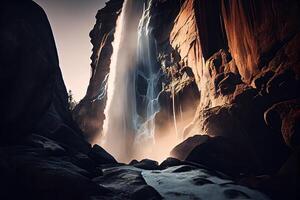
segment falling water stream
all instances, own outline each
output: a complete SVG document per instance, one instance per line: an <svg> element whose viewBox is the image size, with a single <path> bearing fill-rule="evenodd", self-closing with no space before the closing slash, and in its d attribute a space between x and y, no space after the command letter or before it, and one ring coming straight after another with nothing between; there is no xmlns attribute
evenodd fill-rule
<svg viewBox="0 0 300 200"><path fill-rule="evenodd" d="M159 82L161 75L160 68L157 61L156 48L156 42L154 38L152 33L152 29L150 24L151 20L150 12L152 7L152 0L150 0L144 4L143 14L140 21L138 31L137 56L136 79L136 85L137 97L138 101L142 106L137 106L139 113L135 118L136 126L136 134L134 146L139 149L143 146L144 150L148 147L150 148L149 151L151 151L151 147L155 142L154 138L155 126L155 118L156 114L159 110L159 104L158 99L161 88ZM140 80L143 80L146 86L143 91L139 89L140 85Z"/></svg>
<svg viewBox="0 0 300 200"><path fill-rule="evenodd" d="M156 47L156 43L152 34L151 24L150 26L151 17L150 12L152 4L152 0L125 0L123 6L122 11L118 19L114 37L112 58L109 75L107 82L107 100L106 107L104 112L106 117L104 121L103 130L104 134L103 146L110 152L120 161L128 161L134 157L134 152L140 149L151 151L151 147L155 142L154 138L155 124L155 116L159 109L158 98L161 88L159 82L161 74L159 66L157 62Z"/></svg>

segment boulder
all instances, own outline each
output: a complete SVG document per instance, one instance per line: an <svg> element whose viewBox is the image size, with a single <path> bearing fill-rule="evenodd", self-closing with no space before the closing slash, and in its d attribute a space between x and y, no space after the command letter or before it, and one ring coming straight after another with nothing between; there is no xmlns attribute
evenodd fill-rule
<svg viewBox="0 0 300 200"><path fill-rule="evenodd" d="M63 147L54 141L37 135L34 135L27 138L25 142L21 145L16 146L2 147L0 149L0 155L1 159L0 168L0 174L2 179L0 185L1 189L0 196L1 199L17 199L21 198L30 199L88 199L92 196L106 193L109 191L91 181L91 178L97 176L101 175L101 170L95 168L94 162L85 155L68 149Z"/></svg>
<svg viewBox="0 0 300 200"><path fill-rule="evenodd" d="M171 156L180 160L185 160L186 158L195 147L207 141L210 137L207 135L197 135L190 137L185 140L181 143L174 147L170 153Z"/></svg>
<svg viewBox="0 0 300 200"><path fill-rule="evenodd" d="M140 161L141 162L135 163L133 165L133 166L138 168L148 170L152 170L159 169L159 167L158 162L153 160L148 159L144 159Z"/></svg>
<svg viewBox="0 0 300 200"><path fill-rule="evenodd" d="M252 173L259 169L257 161L250 150L241 143L232 139L221 137L214 137L207 139L207 141L195 147L188 155L185 160L186 161L198 163L208 167L208 168L217 170L231 176L238 177L241 175Z"/></svg>
<svg viewBox="0 0 300 200"><path fill-rule="evenodd" d="M117 162L113 157L100 146L96 144L92 147L92 148L88 155L89 157L95 161L98 165L107 164L116 164Z"/></svg>
<svg viewBox="0 0 300 200"><path fill-rule="evenodd" d="M161 169L165 169L169 167L177 166L182 164L182 161L178 159L172 157L168 157L167 159L162 162L159 166Z"/></svg>
<svg viewBox="0 0 300 200"><path fill-rule="evenodd" d="M158 200L162 199L161 195L152 187L146 183L140 170L139 170L134 167L126 166L124 167L119 167L109 168L104 170L104 175L100 177L93 179L94 182L105 187L110 189L112 192L106 199L122 199L126 200L133 199L137 199ZM102 199L104 195L97 198Z"/></svg>

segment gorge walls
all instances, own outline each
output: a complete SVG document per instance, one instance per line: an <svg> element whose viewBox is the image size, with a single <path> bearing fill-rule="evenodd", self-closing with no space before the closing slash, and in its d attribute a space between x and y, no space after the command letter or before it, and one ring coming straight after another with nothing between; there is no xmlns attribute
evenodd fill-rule
<svg viewBox="0 0 300 200"><path fill-rule="evenodd" d="M176 198L203 199L299 199L300 120L299 75L300 50L299 21L300 6L297 0L268 1L262 0L124 0L109 0L96 16L96 24L90 34L93 47L90 82L85 98L80 102L72 113L82 131L73 120L68 103L68 96L60 69L54 39L49 22L42 8L30 0L11 0L1 2L0 13L0 84L2 95L0 101L1 108L0 145L0 199L172 199ZM115 155L118 161L97 144L101 145Z"/></svg>
<svg viewBox="0 0 300 200"><path fill-rule="evenodd" d="M168 140L177 143L188 137L196 134L225 137L236 140L243 144L251 155L255 155L255 163L271 170L280 165L286 158L288 150L281 135L281 131L286 131L281 122L287 115L296 117L293 123L298 123L296 115L281 114L282 110L273 105L289 100L296 101L299 97L299 27L299 3L293 0L281 1L264 1L214 0L210 1L198 0L173 1L167 0L155 0L151 10L149 23L153 30L153 36L156 42L157 61L160 65L162 90L159 99L160 110L156 116L155 137L160 138L172 135ZM85 98L79 105L74 115L81 126L88 130L92 126L82 121L97 123L93 130L93 134L101 134L103 117L96 117L79 111L83 104L90 105L95 104L91 99ZM97 81L98 85L93 90L95 94L100 94L102 90L101 83L106 75L109 64L98 65L99 75L93 74L89 88ZM109 1L106 7L98 12L114 13L120 9L121 1ZM100 38L94 39L94 52L105 52L100 45L104 37L99 34L95 34ZM95 113L103 116L103 102L100 107L86 107L86 112ZM109 60L111 56L111 50L109 54L103 54L103 58L99 61ZM296 112L294 107L290 108L285 107L285 113ZM112 9L109 5L115 3L120 7ZM107 42L108 47L112 44L112 39ZM98 60L92 56L93 62ZM138 84L143 85L143 79ZM92 93L88 92L87 97ZM168 134L163 130L167 129Z"/></svg>

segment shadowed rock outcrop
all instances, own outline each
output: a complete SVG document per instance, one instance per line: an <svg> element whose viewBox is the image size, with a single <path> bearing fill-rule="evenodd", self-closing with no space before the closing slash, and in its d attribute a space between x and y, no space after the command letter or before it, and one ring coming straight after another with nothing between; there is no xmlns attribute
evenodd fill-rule
<svg viewBox="0 0 300 200"><path fill-rule="evenodd" d="M85 136L88 140L92 140L95 136L101 132L104 118L104 110L106 102L106 84L108 76L111 57L113 50L112 43L114 39L114 35L117 19L122 8L123 0L113 0L106 2L106 5L103 9L99 10L96 16L96 23L93 29L90 33L91 42L93 46L91 58L91 76L86 95L85 96L76 107L73 112L73 116L75 120L79 125L81 129L85 132Z"/></svg>
<svg viewBox="0 0 300 200"><path fill-rule="evenodd" d="M42 8L32 1L21 1L14 0L1 2L0 23L1 28L0 37L0 55L1 77L0 81L3 97L0 103L2 110L0 132L0 170L1 184L0 199L89 199L94 195L105 195L109 190L94 183L91 178L101 175L103 171L98 167L102 164L116 164L115 160L104 150L98 147L91 148L90 144L85 141L82 132L72 118L71 113L68 109L68 95L62 77L58 61L57 53L51 29L47 17Z"/></svg>

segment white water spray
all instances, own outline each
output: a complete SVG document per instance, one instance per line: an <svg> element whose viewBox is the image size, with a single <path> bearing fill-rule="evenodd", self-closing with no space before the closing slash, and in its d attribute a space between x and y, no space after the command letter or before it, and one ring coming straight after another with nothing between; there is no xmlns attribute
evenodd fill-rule
<svg viewBox="0 0 300 200"><path fill-rule="evenodd" d="M125 0L123 6L121 14L118 19L115 34L115 39L113 43L113 51L107 85L107 104L104 112L106 117L103 127L104 137L103 146L110 152L120 161L128 161L136 156L135 152L144 151L151 148L154 143L155 121L155 115L159 110L158 97L161 87L159 87L160 72L156 57L156 45L150 24L151 19L150 12L152 1L146 1L146 3L140 0ZM145 83L144 88L141 88L140 80Z"/></svg>
<svg viewBox="0 0 300 200"><path fill-rule="evenodd" d="M102 141L104 147L116 157L119 161L127 161L129 155L131 155L131 144L134 138L135 130L136 129L133 117L136 116L135 85L135 72L137 29L140 16L139 12L140 12L142 5L142 1L138 0L125 0L123 5L121 14L117 21L116 30L114 35L115 37L113 44L113 53L112 55L110 69L107 86L107 103L104 111L106 118L104 121L103 130L104 141Z"/></svg>
<svg viewBox="0 0 300 200"><path fill-rule="evenodd" d="M151 20L151 16L150 13L153 5L153 1L151 0L145 4L143 14L139 26L138 34L137 57L137 63L136 76L138 80L142 78L147 85L147 88L144 94L137 94L137 96L142 96L144 108L140 108L144 116L142 117L138 115L135 120L137 129L136 134L134 146L139 149L143 147L143 151L151 151L152 146L155 142L154 136L155 132L155 117L160 108L159 109L159 104L158 99L161 89L159 82L161 76L161 72L157 61L156 42L153 36L152 32L152 28L150 24Z"/></svg>

